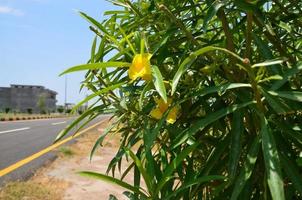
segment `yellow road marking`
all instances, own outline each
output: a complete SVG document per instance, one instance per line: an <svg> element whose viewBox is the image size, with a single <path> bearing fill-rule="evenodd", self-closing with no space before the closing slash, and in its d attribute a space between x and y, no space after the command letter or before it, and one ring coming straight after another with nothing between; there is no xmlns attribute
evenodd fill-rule
<svg viewBox="0 0 302 200"><path fill-rule="evenodd" d="M61 145L71 140L89 130L99 125L108 119L105 119L79 132L74 135L69 137L46 148L34 154L7 167L0 171L0 177L1 177L13 171L26 164L43 155L51 151Z"/></svg>

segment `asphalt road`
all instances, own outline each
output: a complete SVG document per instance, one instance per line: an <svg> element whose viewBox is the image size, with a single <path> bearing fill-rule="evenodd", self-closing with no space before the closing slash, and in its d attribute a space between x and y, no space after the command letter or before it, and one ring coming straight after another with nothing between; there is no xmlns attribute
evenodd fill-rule
<svg viewBox="0 0 302 200"><path fill-rule="evenodd" d="M49 119L25 121L0 122L0 170L1 170L17 162L42 150L51 145L59 132L72 122L74 118L58 118L54 119ZM43 165L48 161L55 158L55 153L49 152L42 156L29 163L6 175L0 177L0 186L8 181L21 180L25 179L31 176L35 171L35 170ZM101 116L86 126L96 123L104 119L107 116ZM69 135L73 134L72 130Z"/></svg>

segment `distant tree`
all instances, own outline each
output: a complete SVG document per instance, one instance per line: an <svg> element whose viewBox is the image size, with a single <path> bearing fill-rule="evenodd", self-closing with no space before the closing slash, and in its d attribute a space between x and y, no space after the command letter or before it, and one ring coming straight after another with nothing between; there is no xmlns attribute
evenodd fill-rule
<svg viewBox="0 0 302 200"><path fill-rule="evenodd" d="M71 109L67 109L66 112L67 114L71 113Z"/></svg>
<svg viewBox="0 0 302 200"><path fill-rule="evenodd" d="M5 108L5 113L9 113L10 112L10 108L6 107L8 108Z"/></svg>
<svg viewBox="0 0 302 200"><path fill-rule="evenodd" d="M64 111L64 107L62 106L58 106L57 110L59 113L63 113Z"/></svg>
<svg viewBox="0 0 302 200"><path fill-rule="evenodd" d="M37 105L39 109L41 114L46 114L46 102L45 104L46 99L46 95L44 93L40 95L38 100Z"/></svg>
<svg viewBox="0 0 302 200"><path fill-rule="evenodd" d="M32 110L33 112L32 108L28 108L27 111L28 114L32 114Z"/></svg>

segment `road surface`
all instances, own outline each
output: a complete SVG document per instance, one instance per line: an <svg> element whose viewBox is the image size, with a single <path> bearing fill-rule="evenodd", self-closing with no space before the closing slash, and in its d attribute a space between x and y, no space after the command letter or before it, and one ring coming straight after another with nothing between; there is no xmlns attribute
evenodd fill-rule
<svg viewBox="0 0 302 200"><path fill-rule="evenodd" d="M30 156L52 145L54 140L59 132L63 129L75 119L73 118L57 118L55 119L46 119L40 120L24 121L0 122L0 171L16 163L21 160ZM25 179L29 177L33 174L36 169L40 167L48 161L55 158L55 154L53 152L49 152L42 156L19 168L6 175L0 177L0 186L8 181ZM98 122L104 119L107 116L101 116L89 124ZM69 135L73 133L71 132Z"/></svg>

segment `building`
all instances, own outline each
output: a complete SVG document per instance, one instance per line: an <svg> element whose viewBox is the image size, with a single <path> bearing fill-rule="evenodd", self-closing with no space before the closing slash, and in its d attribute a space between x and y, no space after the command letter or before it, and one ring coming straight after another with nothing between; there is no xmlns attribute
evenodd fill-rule
<svg viewBox="0 0 302 200"><path fill-rule="evenodd" d="M0 111L4 111L8 109L15 112L30 112L34 113L49 112L54 112L56 109L56 102L57 102L56 98L57 92L47 89L43 86L31 85L12 85L9 87L0 87Z"/></svg>

